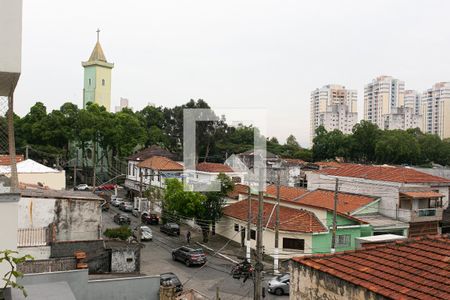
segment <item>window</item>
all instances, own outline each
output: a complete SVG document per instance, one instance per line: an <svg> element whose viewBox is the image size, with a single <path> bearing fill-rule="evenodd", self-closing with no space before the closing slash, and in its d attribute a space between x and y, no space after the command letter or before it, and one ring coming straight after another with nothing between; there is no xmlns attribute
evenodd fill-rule
<svg viewBox="0 0 450 300"><path fill-rule="evenodd" d="M239 224L235 223L234 226L234 231L239 232Z"/></svg>
<svg viewBox="0 0 450 300"><path fill-rule="evenodd" d="M91 85L91 79L89 77L88 81L90 87Z"/></svg>
<svg viewBox="0 0 450 300"><path fill-rule="evenodd" d="M291 249L300 250L304 250L304 239L285 238L283 238L283 249Z"/></svg>
<svg viewBox="0 0 450 300"><path fill-rule="evenodd" d="M105 86L105 81L106 80L102 79L102 85Z"/></svg>
<svg viewBox="0 0 450 300"><path fill-rule="evenodd" d="M347 234L343 235L337 235L336 240L336 246L339 247L347 247L351 245L351 235Z"/></svg>
<svg viewBox="0 0 450 300"><path fill-rule="evenodd" d="M252 240L256 240L256 231L252 229L250 231L250 237Z"/></svg>

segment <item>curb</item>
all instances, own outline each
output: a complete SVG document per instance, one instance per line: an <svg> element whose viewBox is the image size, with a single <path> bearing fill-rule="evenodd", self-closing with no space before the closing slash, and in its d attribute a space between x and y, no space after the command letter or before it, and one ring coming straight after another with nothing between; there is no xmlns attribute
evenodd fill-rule
<svg viewBox="0 0 450 300"><path fill-rule="evenodd" d="M219 256L224 259L229 261L235 264L238 264L239 262L219 252L217 252L213 249L199 242L197 242L195 243L202 247L211 252L213 252L213 254Z"/></svg>

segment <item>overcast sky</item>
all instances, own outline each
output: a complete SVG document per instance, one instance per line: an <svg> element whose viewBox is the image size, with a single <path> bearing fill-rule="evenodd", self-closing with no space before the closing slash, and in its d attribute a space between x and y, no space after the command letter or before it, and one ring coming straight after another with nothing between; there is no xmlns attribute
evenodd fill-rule
<svg viewBox="0 0 450 300"><path fill-rule="evenodd" d="M120 97L128 98L133 108L140 109L148 103L170 107L183 104L190 99L204 98L213 108L262 108L268 110L268 134L282 141L290 134L294 134L303 146L309 146L309 99L311 90L329 83L342 84L349 88L358 90L359 117L362 117L364 85L380 74L391 75L405 81L407 89L424 90L439 81L450 81L450 1L341 1L234 0L212 1L181 0L141 1L85 0L68 1L42 0L24 0L22 73L15 96L16 111L23 116L36 101L43 101L49 110L58 108L68 100L82 106L82 86L83 72L81 61L87 60L95 44L97 27L101 29L100 41L108 61L115 63L112 81L112 106L117 105Z"/></svg>

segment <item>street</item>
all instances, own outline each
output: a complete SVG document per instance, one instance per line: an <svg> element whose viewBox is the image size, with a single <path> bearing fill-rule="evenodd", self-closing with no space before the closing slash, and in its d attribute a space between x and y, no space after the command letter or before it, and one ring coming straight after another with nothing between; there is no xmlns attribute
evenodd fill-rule
<svg viewBox="0 0 450 300"><path fill-rule="evenodd" d="M217 286L219 290L220 299L253 299L253 283L250 279L244 283L240 280L233 279L229 273L234 264L224 259L207 254L208 258L207 264L201 267L187 267L183 264L172 260L171 253L172 249L185 245L184 232L183 227L180 237L167 236L159 231L159 226L149 226L153 232L153 241L144 242L145 246L141 252L141 273L148 275L159 274L167 272L173 272L178 276L183 284L185 290L194 289L215 300ZM103 230L119 226L113 222L113 216L118 212L123 213L115 207L111 207L109 212L103 212ZM127 213L131 219L131 228L138 226L138 219L130 213ZM288 299L288 296L277 296L266 293L265 299Z"/></svg>

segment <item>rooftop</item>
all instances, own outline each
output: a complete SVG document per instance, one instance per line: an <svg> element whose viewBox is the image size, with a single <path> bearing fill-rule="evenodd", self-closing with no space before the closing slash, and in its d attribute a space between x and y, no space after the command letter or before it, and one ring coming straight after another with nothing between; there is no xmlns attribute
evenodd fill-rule
<svg viewBox="0 0 450 300"><path fill-rule="evenodd" d="M39 189L20 189L21 197L36 198L43 198L66 199L92 200L103 201L103 199L91 192L85 191L77 191L61 190Z"/></svg>
<svg viewBox="0 0 450 300"><path fill-rule="evenodd" d="M0 155L0 166L6 165L10 165L11 163L10 155L6 154L8 155ZM22 155L16 155L16 163L24 160L24 156Z"/></svg>
<svg viewBox="0 0 450 300"><path fill-rule="evenodd" d="M280 198L282 199L291 201L303 195L308 193L308 190L304 188L298 187L293 187L282 185L280 187ZM276 196L277 192L277 188L275 184L271 184L266 187L266 194L277 197Z"/></svg>
<svg viewBox="0 0 450 300"><path fill-rule="evenodd" d="M142 168L146 168L155 170L166 171L181 171L184 169L182 165L166 157L158 156L151 156L153 157L147 159L143 161L138 164L138 167Z"/></svg>
<svg viewBox="0 0 450 300"><path fill-rule="evenodd" d="M360 178L371 180L405 183L435 183L439 184L441 183L450 185L450 179L448 179L424 173L410 168L390 166L377 166L371 165L349 164L343 164L338 168L331 168L323 169L316 172L323 174L334 176Z"/></svg>
<svg viewBox="0 0 450 300"><path fill-rule="evenodd" d="M28 160L24 160L17 163L17 172L20 173L60 173L61 171L46 166L35 161L31 159L26 159ZM10 166L4 166L0 165L0 174L8 174L12 171Z"/></svg>
<svg viewBox="0 0 450 300"><path fill-rule="evenodd" d="M359 286L390 299L449 299L450 273L449 263L450 259L450 239L448 235L429 236L390 243L359 250L347 251L335 254L329 254L298 257L291 259L299 264L328 274Z"/></svg>
<svg viewBox="0 0 450 300"><path fill-rule="evenodd" d="M326 232L327 230L314 213L306 210L290 208L282 206L280 206L280 223L279 227L281 231L300 232L306 233L321 232ZM243 221L247 221L248 204L248 200L243 200L232 204L224 208L224 215L238 219ZM275 217L273 216L268 220L275 204L264 202L264 207L263 214L264 224L268 224L268 228L274 229L275 225ZM258 208L258 200L252 200L251 203L252 216L257 216ZM256 225L256 217L251 222Z"/></svg>
<svg viewBox="0 0 450 300"><path fill-rule="evenodd" d="M127 159L133 161L142 161L152 157L153 156L160 156L169 158L173 160L177 159L176 158L176 155L167 150L156 145L152 145L128 157Z"/></svg>
<svg viewBox="0 0 450 300"><path fill-rule="evenodd" d="M361 220L371 225L374 229L378 229L389 228L392 230L394 228L400 229L404 229L409 228L409 224L392 218L387 217L378 213L373 213L375 214L369 214L357 215L356 217Z"/></svg>
<svg viewBox="0 0 450 300"><path fill-rule="evenodd" d="M226 195L230 198L237 199L239 199L239 195L242 194L248 194L248 187L247 185L239 184L235 184L234 187L235 188Z"/></svg>
<svg viewBox="0 0 450 300"><path fill-rule="evenodd" d="M224 164L219 163L215 163L201 162L203 163L199 163L196 168L197 170L198 171L216 173L230 173L235 171L229 166Z"/></svg>

